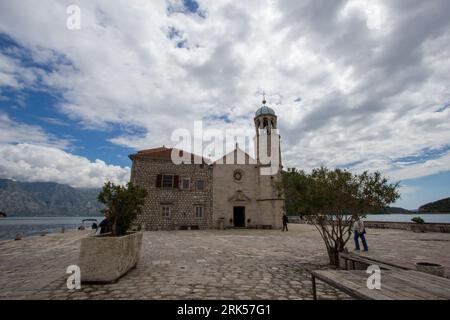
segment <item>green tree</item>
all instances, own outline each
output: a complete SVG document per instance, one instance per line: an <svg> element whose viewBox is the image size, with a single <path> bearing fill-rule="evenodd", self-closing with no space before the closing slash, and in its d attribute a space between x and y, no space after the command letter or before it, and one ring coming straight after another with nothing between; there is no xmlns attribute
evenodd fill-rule
<svg viewBox="0 0 450 320"><path fill-rule="evenodd" d="M292 169L284 173L279 189L284 195L286 199L286 208L288 212L305 215L306 219L315 226L325 243L329 258L330 264L339 265L339 252L343 251L352 233L352 227L357 218L362 217L367 213L382 209L399 198L398 184L392 184L378 172L372 173L353 174L346 170L337 169L332 170L322 167L313 170L310 175L300 170Z"/></svg>
<svg viewBox="0 0 450 320"><path fill-rule="evenodd" d="M103 187L97 198L102 203L111 211L109 218L112 224L112 232L114 236L121 236L126 234L135 218L141 211L145 201L147 194L146 190L140 187L129 183L125 186L120 185L116 185L110 182L106 182Z"/></svg>

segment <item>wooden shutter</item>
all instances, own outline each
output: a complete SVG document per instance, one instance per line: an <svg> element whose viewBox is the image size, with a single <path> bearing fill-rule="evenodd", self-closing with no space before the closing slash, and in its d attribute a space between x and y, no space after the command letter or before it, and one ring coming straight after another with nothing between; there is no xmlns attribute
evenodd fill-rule
<svg viewBox="0 0 450 320"><path fill-rule="evenodd" d="M160 174L158 174L156 178L156 186L157 188L161 188L162 180L162 175Z"/></svg>
<svg viewBox="0 0 450 320"><path fill-rule="evenodd" d="M174 188L179 188L179 175L174 175Z"/></svg>

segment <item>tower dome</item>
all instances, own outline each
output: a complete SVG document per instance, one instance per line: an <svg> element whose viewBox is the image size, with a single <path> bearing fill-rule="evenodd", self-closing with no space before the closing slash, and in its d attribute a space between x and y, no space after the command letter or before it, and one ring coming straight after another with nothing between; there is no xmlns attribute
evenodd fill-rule
<svg viewBox="0 0 450 320"><path fill-rule="evenodd" d="M263 115L271 115L275 116L276 115L274 110L271 108L264 105L258 109L255 114L255 117Z"/></svg>

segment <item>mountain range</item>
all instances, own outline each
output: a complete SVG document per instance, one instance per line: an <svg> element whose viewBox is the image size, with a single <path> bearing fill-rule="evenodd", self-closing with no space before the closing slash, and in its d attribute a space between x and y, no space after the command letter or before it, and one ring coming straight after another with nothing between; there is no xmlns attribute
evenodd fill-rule
<svg viewBox="0 0 450 320"><path fill-rule="evenodd" d="M67 185L50 182L20 182L7 179L0 179L0 213L4 213L8 216L97 216L101 215L100 211L104 206L96 200L101 188L74 188ZM418 210L421 213L446 213L450 212L450 197L422 205ZM395 214L402 213L406 214L416 212L417 210L411 210L395 207L387 207L382 213Z"/></svg>
<svg viewBox="0 0 450 320"><path fill-rule="evenodd" d="M101 189L96 189L74 188L66 185L50 182L20 182L7 179L0 179L0 212L4 212L9 216L97 216L101 215L100 211L103 207L103 204L99 203L96 198Z"/></svg>
<svg viewBox="0 0 450 320"><path fill-rule="evenodd" d="M414 212L412 210L408 210L400 207L389 207L389 206L385 208L385 212L382 213L391 214L409 214Z"/></svg>

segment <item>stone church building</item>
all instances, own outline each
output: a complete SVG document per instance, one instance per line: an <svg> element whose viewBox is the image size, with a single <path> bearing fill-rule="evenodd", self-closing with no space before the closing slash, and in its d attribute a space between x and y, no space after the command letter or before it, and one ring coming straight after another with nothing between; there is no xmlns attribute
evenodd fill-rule
<svg viewBox="0 0 450 320"><path fill-rule="evenodd" d="M144 207L136 222L142 229L151 230L201 229L221 228L281 228L284 205L284 200L278 192L277 185L281 178L281 151L279 151L280 161L277 170L271 174L261 174L261 170L268 166L263 164L258 155L258 143L260 139L265 139L270 147L271 135L279 142L280 138L277 128L277 117L273 109L267 107L263 100L263 106L256 111L254 118L256 133L254 140L256 160L238 147L218 161L209 164L202 157L187 153L187 157L191 158L191 164L174 164L171 157L173 149L164 147L143 150L129 156L132 161L131 182L145 188L148 194ZM181 156L186 151L176 150Z"/></svg>

